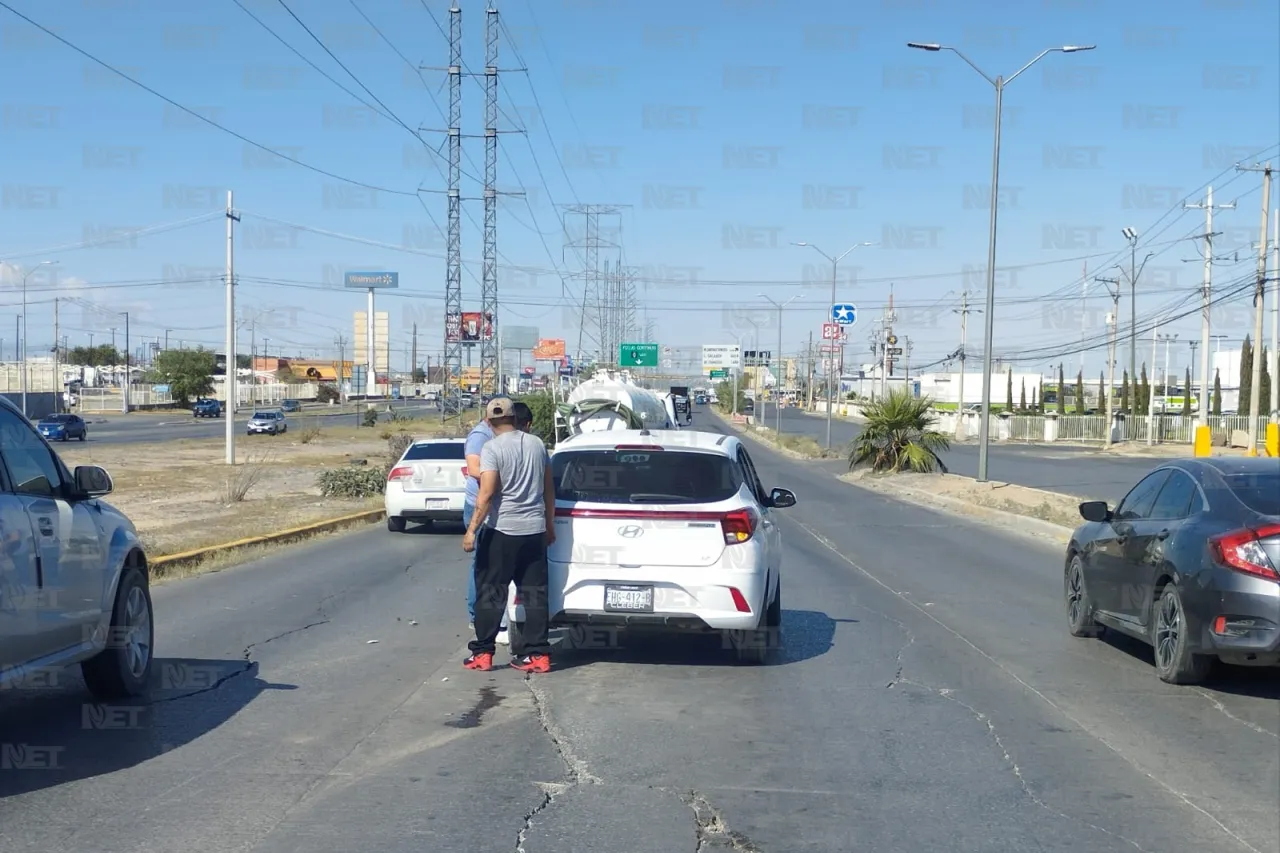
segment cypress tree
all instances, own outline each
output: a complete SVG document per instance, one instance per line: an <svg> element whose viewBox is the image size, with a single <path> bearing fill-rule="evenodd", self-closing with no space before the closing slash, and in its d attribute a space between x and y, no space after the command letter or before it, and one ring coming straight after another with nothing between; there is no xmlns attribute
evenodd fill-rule
<svg viewBox="0 0 1280 853"><path fill-rule="evenodd" d="M1075 408L1076 414L1081 415L1085 414L1086 406L1083 378L1083 370L1080 370L1077 375L1075 391Z"/></svg>
<svg viewBox="0 0 1280 853"><path fill-rule="evenodd" d="M1219 370L1215 369L1215 374L1212 389L1212 407L1211 411L1214 416L1221 416L1222 408L1222 394L1220 376Z"/></svg>
<svg viewBox="0 0 1280 853"><path fill-rule="evenodd" d="M1151 403L1152 388L1148 377L1145 362L1141 370L1141 375L1140 386L1136 395L1138 399L1136 412L1140 414L1149 412Z"/></svg>
<svg viewBox="0 0 1280 853"><path fill-rule="evenodd" d="M1032 389L1031 408L1032 412L1038 412L1040 408L1039 395L1039 387L1034 385Z"/></svg>
<svg viewBox="0 0 1280 853"><path fill-rule="evenodd" d="M1259 410L1262 415L1268 415L1275 403L1270 399L1271 370L1270 357L1267 347L1263 346L1262 355L1263 360L1260 396L1260 403Z"/></svg>
<svg viewBox="0 0 1280 853"><path fill-rule="evenodd" d="M1254 354L1250 337L1246 335L1244 339L1241 351L1240 366L1239 393L1237 411L1246 416L1250 409L1251 403L1253 358Z"/></svg>
<svg viewBox="0 0 1280 853"><path fill-rule="evenodd" d="M1066 411L1064 371L1061 363L1058 372L1057 395L1056 406L1058 415L1065 415Z"/></svg>
<svg viewBox="0 0 1280 853"><path fill-rule="evenodd" d="M1130 380L1126 369L1123 373L1123 377L1120 398L1120 411L1128 413L1130 408Z"/></svg>
<svg viewBox="0 0 1280 853"><path fill-rule="evenodd" d="M1105 377L1104 373L1100 372L1098 388L1097 407L1099 413L1105 415L1107 404L1107 395Z"/></svg>
<svg viewBox="0 0 1280 853"><path fill-rule="evenodd" d="M1019 411L1023 412L1027 412L1027 402L1025 376L1021 382L1021 386L1019 407Z"/></svg>
<svg viewBox="0 0 1280 853"><path fill-rule="evenodd" d="M1009 368L1007 375L1007 390L1006 411L1012 412L1014 409L1013 386L1013 373L1012 368Z"/></svg>
<svg viewBox="0 0 1280 853"><path fill-rule="evenodd" d="M1182 416L1185 418L1190 416L1191 412L1191 407L1190 403L1191 395L1191 382L1190 369L1187 367L1185 378L1185 390L1183 396Z"/></svg>

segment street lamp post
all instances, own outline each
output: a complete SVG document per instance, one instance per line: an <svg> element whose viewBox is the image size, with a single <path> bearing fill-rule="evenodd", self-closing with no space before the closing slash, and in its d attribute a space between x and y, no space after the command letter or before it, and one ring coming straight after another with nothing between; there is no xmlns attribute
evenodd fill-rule
<svg viewBox="0 0 1280 853"><path fill-rule="evenodd" d="M984 329L983 366L983 386L977 482L987 482L992 369L992 356L994 321L994 300L998 197L1003 93L1005 86L1050 53L1056 52L1069 53L1092 50L1094 46L1068 45L1044 50L1006 79L1001 76L992 78L956 48L934 43L912 43L908 47L932 52L947 51L953 52L995 88L995 105L992 177L989 222L989 231Z"/></svg>
<svg viewBox="0 0 1280 853"><path fill-rule="evenodd" d="M803 242L796 242L791 245L812 248L832 263L831 294L831 304L828 308L824 323L833 321L830 313L836 302L837 275L838 263L856 248L874 245L870 242L865 242L854 245L838 256L833 258L811 243ZM835 360L832 356L828 365L826 384L827 417L826 432L826 449L830 450L832 445L833 399L834 395L833 384L834 364Z"/></svg>
<svg viewBox="0 0 1280 853"><path fill-rule="evenodd" d="M24 273L22 280L22 312L21 347L20 356L22 376L21 381L21 400L24 417L30 418L27 401L28 381L27 345L28 331L27 302L27 281L30 275L35 272L35 268ZM42 261L35 267L58 264L58 261ZM57 393L56 382L55 384L55 396Z"/></svg>
<svg viewBox="0 0 1280 853"><path fill-rule="evenodd" d="M804 295L799 293L780 304L765 294L757 294L770 302L778 311L778 348L776 354L783 371L785 372L785 367L782 361L782 325L783 311L787 305ZM774 397L775 411L775 431L781 435L780 395L782 383L781 375L774 380L776 384Z"/></svg>

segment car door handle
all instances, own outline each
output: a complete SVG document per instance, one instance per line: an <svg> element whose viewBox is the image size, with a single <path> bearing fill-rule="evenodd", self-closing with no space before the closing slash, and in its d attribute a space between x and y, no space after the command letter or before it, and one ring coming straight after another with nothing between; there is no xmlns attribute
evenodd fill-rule
<svg viewBox="0 0 1280 853"><path fill-rule="evenodd" d="M1162 529L1155 537L1158 541L1162 541L1168 538L1170 534L1169 529Z"/></svg>
<svg viewBox="0 0 1280 853"><path fill-rule="evenodd" d="M52 536L54 531L51 519L42 517L38 519L37 524L40 534L46 536Z"/></svg>

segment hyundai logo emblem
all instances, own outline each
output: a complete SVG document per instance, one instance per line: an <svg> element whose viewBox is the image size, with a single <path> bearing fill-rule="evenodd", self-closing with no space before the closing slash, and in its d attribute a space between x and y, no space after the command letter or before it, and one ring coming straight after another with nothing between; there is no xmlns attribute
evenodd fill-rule
<svg viewBox="0 0 1280 853"><path fill-rule="evenodd" d="M643 534L643 528L637 525L629 525L618 528L618 532L621 537L631 539L637 538Z"/></svg>

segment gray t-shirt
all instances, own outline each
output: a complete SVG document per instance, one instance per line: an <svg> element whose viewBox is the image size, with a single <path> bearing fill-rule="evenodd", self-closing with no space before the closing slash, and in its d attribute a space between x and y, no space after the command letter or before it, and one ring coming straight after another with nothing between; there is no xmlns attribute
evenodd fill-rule
<svg viewBox="0 0 1280 853"><path fill-rule="evenodd" d="M485 525L508 535L531 535L546 532L545 473L549 464L549 454L544 443L538 437L518 430L499 435L485 443L481 452L481 472L497 471L500 482Z"/></svg>

